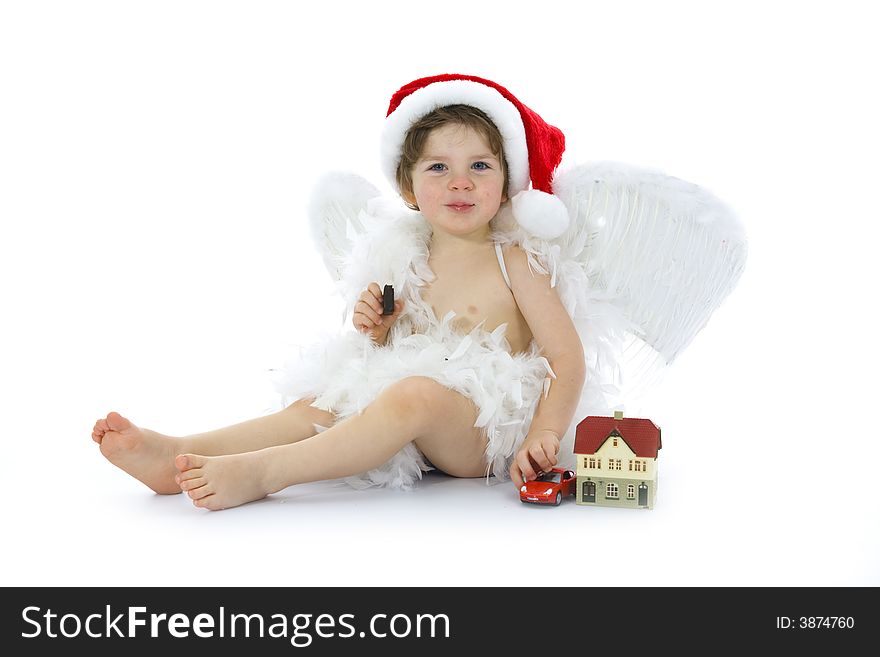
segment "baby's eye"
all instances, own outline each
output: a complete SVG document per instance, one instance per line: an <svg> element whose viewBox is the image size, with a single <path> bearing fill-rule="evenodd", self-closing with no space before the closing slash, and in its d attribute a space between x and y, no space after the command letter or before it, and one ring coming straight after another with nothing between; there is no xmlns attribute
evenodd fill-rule
<svg viewBox="0 0 880 657"><path fill-rule="evenodd" d="M486 162L478 161L480 162L476 162L471 166L477 170L487 170L491 168Z"/></svg>
<svg viewBox="0 0 880 657"><path fill-rule="evenodd" d="M441 163L435 163L430 166L428 170L431 171L443 171L445 167L445 165Z"/></svg>

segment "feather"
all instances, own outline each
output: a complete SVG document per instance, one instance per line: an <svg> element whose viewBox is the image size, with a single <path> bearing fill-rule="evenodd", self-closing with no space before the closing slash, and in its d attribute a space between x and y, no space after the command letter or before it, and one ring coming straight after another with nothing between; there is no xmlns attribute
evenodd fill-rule
<svg viewBox="0 0 880 657"><path fill-rule="evenodd" d="M448 358L450 361L458 359L462 357L466 352L469 348L472 342L472 338L469 336L465 336L461 341L458 346L455 350Z"/></svg>

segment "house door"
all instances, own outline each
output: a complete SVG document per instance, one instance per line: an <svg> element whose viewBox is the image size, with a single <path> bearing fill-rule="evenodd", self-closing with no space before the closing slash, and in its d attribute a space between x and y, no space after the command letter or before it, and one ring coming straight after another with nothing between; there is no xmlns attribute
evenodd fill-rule
<svg viewBox="0 0 880 657"><path fill-rule="evenodd" d="M640 483L638 491L638 502L639 506L647 506L648 502L648 486L644 483Z"/></svg>
<svg viewBox="0 0 880 657"><path fill-rule="evenodd" d="M582 502L595 502L596 496L596 487L595 482L591 481L585 481L582 486Z"/></svg>

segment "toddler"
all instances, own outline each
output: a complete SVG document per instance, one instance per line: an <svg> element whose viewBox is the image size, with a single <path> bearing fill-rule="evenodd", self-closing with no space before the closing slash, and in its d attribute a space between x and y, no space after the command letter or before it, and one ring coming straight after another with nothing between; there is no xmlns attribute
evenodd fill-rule
<svg viewBox="0 0 880 657"><path fill-rule="evenodd" d="M405 488L431 467L456 477L509 476L517 487L557 464L560 440L571 424L584 385L585 367L582 342L544 267L516 242L517 231L526 228L537 235L558 233L552 214L513 199L550 191L549 183L564 148L563 136L496 83L469 76L445 75L419 79L402 88L392 99L383 134L383 167L409 210L369 207L383 221L355 245L344 272L354 329L308 351L288 383L287 393L297 400L276 413L206 433L177 438L141 428L114 411L95 424L92 436L108 460L160 494L186 493L197 507L216 510L244 504L298 483L339 478ZM397 296L393 314L383 315L382 288L392 282ZM386 279L371 278L380 270Z"/></svg>

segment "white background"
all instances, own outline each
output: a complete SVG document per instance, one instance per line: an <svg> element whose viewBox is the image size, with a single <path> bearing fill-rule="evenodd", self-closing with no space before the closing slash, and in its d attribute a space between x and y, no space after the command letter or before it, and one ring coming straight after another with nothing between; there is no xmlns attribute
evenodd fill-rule
<svg viewBox="0 0 880 657"><path fill-rule="evenodd" d="M2 296L2 552L0 582L5 585L726 585L878 585L880 458L876 410L876 334L878 122L876 26L856 3L541 2L406 2L157 2L3 3L0 14L0 292ZM414 78L445 72L470 73L498 81L565 133L574 161L613 160L655 168L704 186L733 206L747 227L751 254L741 283L640 409L663 428L659 496L654 511L522 506L513 487L430 475L415 492L356 491L328 482L292 488L261 502L215 514L196 509L182 496L158 497L104 460L89 435L95 419L115 409L144 426L176 435L205 430L263 414L276 401L266 374L289 350L337 327L341 309L308 236L304 208L315 178L329 169L353 170L388 190L378 167L378 136L391 93Z"/></svg>

